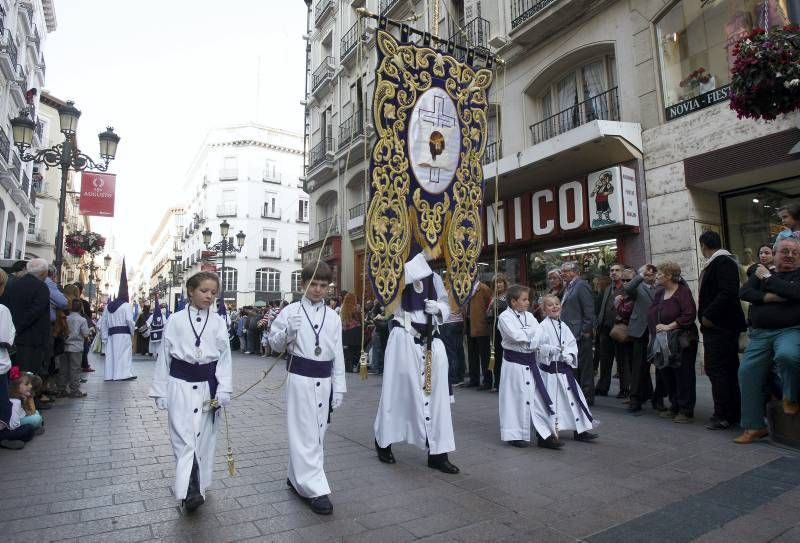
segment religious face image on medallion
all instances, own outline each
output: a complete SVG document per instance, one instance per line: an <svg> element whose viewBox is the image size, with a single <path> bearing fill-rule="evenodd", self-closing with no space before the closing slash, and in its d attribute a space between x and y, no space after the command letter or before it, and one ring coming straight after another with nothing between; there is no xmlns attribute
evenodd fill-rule
<svg viewBox="0 0 800 543"><path fill-rule="evenodd" d="M409 125L409 151L412 169L421 187L429 193L439 194L447 190L453 180L459 159L460 143L460 127L455 104L444 89L433 87L421 95L413 111Z"/></svg>

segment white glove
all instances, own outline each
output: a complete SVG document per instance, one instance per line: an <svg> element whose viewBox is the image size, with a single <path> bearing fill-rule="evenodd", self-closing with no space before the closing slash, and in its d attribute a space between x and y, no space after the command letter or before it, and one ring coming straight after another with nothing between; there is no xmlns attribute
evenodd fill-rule
<svg viewBox="0 0 800 543"><path fill-rule="evenodd" d="M425 300L425 308L424 310L426 314L433 315L437 315L441 313L441 310L438 304L435 300Z"/></svg>
<svg viewBox="0 0 800 543"><path fill-rule="evenodd" d="M339 392L334 392L332 395L331 406L334 410L338 409L342 404L343 400L343 393Z"/></svg>
<svg viewBox="0 0 800 543"><path fill-rule="evenodd" d="M160 410L166 410L168 407L168 402L166 397L157 397L159 398L155 398L156 407Z"/></svg>
<svg viewBox="0 0 800 543"><path fill-rule="evenodd" d="M303 323L303 317L300 313L296 313L289 316L287 320L287 339L294 340L297 336L297 334Z"/></svg>
<svg viewBox="0 0 800 543"><path fill-rule="evenodd" d="M556 353L560 353L560 348L556 346L547 345L543 344L538 346L538 353L543 356L548 357Z"/></svg>
<svg viewBox="0 0 800 543"><path fill-rule="evenodd" d="M572 359L572 355L566 353L562 353L559 357L559 362L565 363L566 364L571 365Z"/></svg>
<svg viewBox="0 0 800 543"><path fill-rule="evenodd" d="M231 399L231 393L218 391L215 398L218 403L220 407L226 407L230 405Z"/></svg>

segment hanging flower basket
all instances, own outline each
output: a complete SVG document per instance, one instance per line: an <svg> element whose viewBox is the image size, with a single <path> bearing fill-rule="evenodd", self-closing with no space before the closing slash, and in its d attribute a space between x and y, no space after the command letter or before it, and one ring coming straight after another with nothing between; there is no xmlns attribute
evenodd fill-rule
<svg viewBox="0 0 800 543"><path fill-rule="evenodd" d="M82 232L78 231L65 235L65 246L67 253L76 257L80 257L87 253L94 255L102 251L105 245L105 238L99 234L94 232Z"/></svg>
<svg viewBox="0 0 800 543"><path fill-rule="evenodd" d="M737 114L739 118L743 117L756 119L773 120L779 115L789 113L800 108L800 25L789 25L768 30L756 28L734 46L733 51L735 59L731 74L731 97L730 106Z"/></svg>

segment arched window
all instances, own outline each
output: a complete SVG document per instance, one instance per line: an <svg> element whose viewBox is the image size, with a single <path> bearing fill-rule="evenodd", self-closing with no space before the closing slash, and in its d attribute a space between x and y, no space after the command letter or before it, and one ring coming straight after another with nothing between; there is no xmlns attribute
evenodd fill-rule
<svg viewBox="0 0 800 543"><path fill-rule="evenodd" d="M226 297L236 293L238 286L238 271L234 268L226 267L222 278L225 294L226 292Z"/></svg>
<svg viewBox="0 0 800 543"><path fill-rule="evenodd" d="M302 292L302 287L301 270L297 270L292 273L291 278L291 286L292 292Z"/></svg>
<svg viewBox="0 0 800 543"><path fill-rule="evenodd" d="M256 270L255 289L258 292L280 292L280 271L272 268L260 268Z"/></svg>

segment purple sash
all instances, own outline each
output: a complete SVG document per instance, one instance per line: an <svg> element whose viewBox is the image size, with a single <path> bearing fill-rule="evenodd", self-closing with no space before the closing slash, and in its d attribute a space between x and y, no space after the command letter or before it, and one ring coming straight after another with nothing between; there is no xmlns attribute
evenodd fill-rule
<svg viewBox="0 0 800 543"><path fill-rule="evenodd" d="M108 335L126 334L130 335L130 330L128 326L114 326L108 328Z"/></svg>
<svg viewBox="0 0 800 543"><path fill-rule="evenodd" d="M304 358L296 355L290 355L288 371L297 375L312 378L330 378L332 373L333 361L321 361Z"/></svg>
<svg viewBox="0 0 800 543"><path fill-rule="evenodd" d="M217 360L206 364L194 364L172 357L170 365L170 376L189 382L208 382L209 388L210 398L215 398L218 385L218 381L215 374L216 370Z"/></svg>
<svg viewBox="0 0 800 543"><path fill-rule="evenodd" d="M552 415L554 414L552 407L553 403L545 386L537 365L535 357L535 353L526 353L503 349L503 357L506 361L528 366L534 380L535 386L541 397L547 407L548 412Z"/></svg>
<svg viewBox="0 0 800 543"><path fill-rule="evenodd" d="M544 371L550 374L559 373L565 375L575 400L590 421L594 421L587 407L581 399L579 392L580 389L576 381L569 365L565 363L557 364L551 361L550 365L539 364L539 367Z"/></svg>

